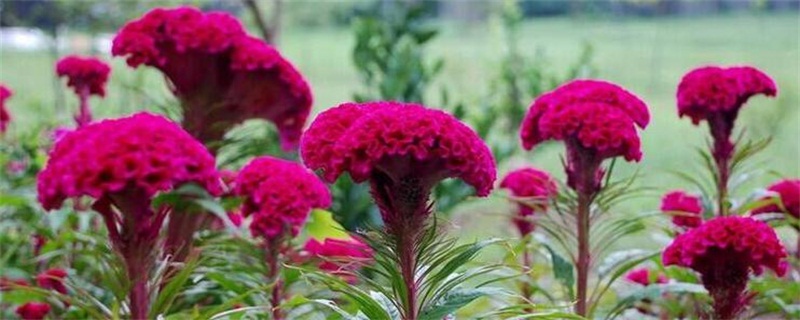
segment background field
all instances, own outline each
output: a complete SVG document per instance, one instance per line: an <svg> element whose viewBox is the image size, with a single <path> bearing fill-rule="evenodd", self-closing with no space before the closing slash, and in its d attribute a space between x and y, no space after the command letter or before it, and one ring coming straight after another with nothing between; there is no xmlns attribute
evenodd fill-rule
<svg viewBox="0 0 800 320"><path fill-rule="evenodd" d="M800 24L797 13L686 18L614 19L541 18L524 22L522 52L530 56L542 51L553 70L564 70L578 55L583 44L588 42L594 49L593 65L598 69L599 77L613 81L637 93L649 104L653 119L651 125L642 134L644 158L640 165L626 164L619 166L621 176L639 168L642 174L641 184L657 190L631 202L624 210L657 210L658 196L666 190L687 186L670 174L671 170L694 171L699 169L695 148L703 146L706 128L693 127L688 119L678 119L675 106L674 92L680 77L689 70L703 64L748 64L758 67L774 77L779 87L779 98L772 100L759 97L752 99L740 117L739 128L746 128L750 137L774 136L774 141L762 158L761 169L771 171L771 175L748 180L746 187L762 186L781 176L800 177L800 32ZM281 36L280 48L306 76L315 93L315 113L352 98L352 94L361 88L351 61L353 38L350 30L345 28L287 28ZM488 81L497 76L499 60L504 50L498 28L493 22L476 24L450 23L443 25L443 32L432 44L431 57L445 58L445 70L438 85L448 87L452 98L464 102L467 106L480 104L489 89ZM53 62L48 54L0 50L0 81L14 89L16 95L9 102L11 114L17 119L12 130L26 131L41 123L69 123L68 112L54 108ZM102 116L117 115L170 103L170 97L159 74L151 70L130 70L121 59L112 59L114 67L107 100L93 100L95 112ZM498 198L474 203L459 211L470 215L457 215L461 227L471 235L503 234L507 224L499 213ZM559 145L542 147L501 165L500 174L524 163L531 163L562 176L558 155L563 151ZM77 103L72 96L66 95L67 107L74 108ZM460 219L473 216L477 212L485 213L479 218ZM437 102L438 89L429 93Z"/></svg>

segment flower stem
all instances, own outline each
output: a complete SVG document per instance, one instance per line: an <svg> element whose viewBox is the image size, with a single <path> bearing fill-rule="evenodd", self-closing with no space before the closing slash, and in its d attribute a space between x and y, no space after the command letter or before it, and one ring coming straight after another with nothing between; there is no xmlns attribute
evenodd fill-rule
<svg viewBox="0 0 800 320"><path fill-rule="evenodd" d="M587 297L588 275L590 264L589 240L590 232L590 212L591 196L583 193L579 193L578 200L578 214L577 218L578 228L578 258L576 267L577 271L577 295L576 312L581 316L585 317L587 314Z"/></svg>
<svg viewBox="0 0 800 320"><path fill-rule="evenodd" d="M146 273L136 267L136 261L130 261L128 264L129 275L132 281L132 286L129 293L131 318L136 320L141 319L147 319L149 308L149 297Z"/></svg>
<svg viewBox="0 0 800 320"><path fill-rule="evenodd" d="M414 244L415 232L412 230L405 230L407 231L397 235L397 246L399 249L400 254L399 258L400 262L401 272L406 289L406 309L404 320L417 320L417 309L416 307L418 290L415 279L416 264L417 264Z"/></svg>
<svg viewBox="0 0 800 320"><path fill-rule="evenodd" d="M268 279L273 285L270 296L270 300L272 315L272 319L276 320L280 320L284 319L282 312L280 308L283 287L280 277L280 239L273 239L265 241L265 248L268 267Z"/></svg>
<svg viewBox="0 0 800 320"><path fill-rule="evenodd" d="M728 193L729 167L729 158L717 158L718 176L717 186L718 192L718 203L719 216L727 216L729 213L729 209L727 203Z"/></svg>
<svg viewBox="0 0 800 320"><path fill-rule="evenodd" d="M82 127L90 123L92 119L91 111L89 107L89 102L88 102L90 94L89 88L87 87L81 89L78 95L80 102L78 115L76 115L75 119L78 127Z"/></svg>

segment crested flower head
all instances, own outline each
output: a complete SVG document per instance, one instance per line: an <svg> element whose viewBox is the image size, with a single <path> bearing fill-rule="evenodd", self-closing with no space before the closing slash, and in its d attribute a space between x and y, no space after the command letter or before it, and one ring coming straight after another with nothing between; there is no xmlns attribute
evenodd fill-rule
<svg viewBox="0 0 800 320"><path fill-rule="evenodd" d="M132 116L94 123L68 133L56 142L49 154L49 159L45 168L38 176L38 195L40 203L48 210L60 207L65 199L88 196L98 199L117 193L134 192L148 198L160 191L167 191L186 183L196 183L214 195L221 192L214 159L207 149L174 123L161 116L145 113L139 113Z"/></svg>
<svg viewBox="0 0 800 320"><path fill-rule="evenodd" d="M321 113L302 137L301 154L306 164L313 169L321 169L327 181L333 181L345 171L357 182L377 178L390 180L397 184L411 183L424 189L429 189L444 178L458 178L473 186L479 196L487 196L497 175L493 157L488 148L475 132L447 113L415 104L383 101L359 104L346 103Z"/></svg>
<svg viewBox="0 0 800 320"><path fill-rule="evenodd" d="M596 154L596 157L603 158L622 156L629 161L639 161L641 157L640 142L636 128L644 128L648 125L650 117L647 107L643 101L623 88L608 82L596 80L574 80L537 98L523 121L521 129L521 138L524 147L529 150L545 140L564 140L568 145L573 144Z"/></svg>
<svg viewBox="0 0 800 320"><path fill-rule="evenodd" d="M56 68L56 72L59 77L66 77L68 80L67 85L73 88L77 95L81 95L85 92L91 95L105 96L105 85L108 80L111 69L106 63L99 59L92 57L82 57L73 55L62 58L57 63Z"/></svg>
<svg viewBox="0 0 800 320"><path fill-rule="evenodd" d="M240 171L234 185L234 193L245 198L240 211L245 217L254 216L250 228L252 233L256 236L262 236L268 239L279 237L288 231L293 235L297 234L312 209L329 207L331 203L331 196L327 186L310 171L299 164L284 160L265 156L254 159Z"/></svg>
<svg viewBox="0 0 800 320"><path fill-rule="evenodd" d="M46 315L50 312L51 308L49 304L45 303L35 302L28 302L18 307L15 311L20 318L24 320L40 320L44 319Z"/></svg>
<svg viewBox="0 0 800 320"><path fill-rule="evenodd" d="M372 249L357 238L341 239L326 238L321 242L311 237L303 248L310 254L321 259L319 266L320 270L336 273L336 272L353 270L372 258ZM348 276L344 272L342 276Z"/></svg>
<svg viewBox="0 0 800 320"><path fill-rule="evenodd" d="M44 289L52 290L58 292L62 294L67 294L67 289L64 283L64 279L66 278L67 274L65 270L58 268L52 268L54 269L49 269L37 275L36 280L38 286Z"/></svg>
<svg viewBox="0 0 800 320"><path fill-rule="evenodd" d="M699 197L680 191L673 191L663 196L660 208L662 212L669 213L672 217L672 221L675 225L688 228L693 228L699 226L702 222L703 205L702 201Z"/></svg>
<svg viewBox="0 0 800 320"><path fill-rule="evenodd" d="M6 107L5 101L12 96L12 91L0 83L0 134L5 133L11 120L11 117Z"/></svg>
<svg viewBox="0 0 800 320"><path fill-rule="evenodd" d="M667 278L661 273L657 273L657 275L652 271L647 268L639 268L631 271L626 274L625 279L631 282L641 284L639 285L646 286L656 283L661 284L668 282Z"/></svg>
<svg viewBox="0 0 800 320"><path fill-rule="evenodd" d="M728 114L729 121L734 121L739 110L750 97L760 94L774 97L777 93L777 89L773 80L767 75L758 69L746 66L725 68L710 66L693 69L683 77L678 87L677 95L679 116L689 116L694 124L698 124L703 120L710 120L717 115Z"/></svg>
<svg viewBox="0 0 800 320"><path fill-rule="evenodd" d="M769 186L768 190L774 193L778 196L776 199L777 203L761 207L754 210L753 214L780 212L788 214L796 218L800 218L800 179L786 179L777 182L770 186Z"/></svg>
<svg viewBox="0 0 800 320"><path fill-rule="evenodd" d="M534 211L534 208L546 209L548 199L557 192L557 187L552 177L548 173L534 168L530 167L515 170L507 174L500 184L501 188L508 189L513 196L517 198L522 198L518 202L519 215L515 217L513 221L522 235L526 235L533 231L534 226L530 218Z"/></svg>
<svg viewBox="0 0 800 320"><path fill-rule="evenodd" d="M280 133L283 147L288 149L296 145L312 105L310 88L300 73L279 52L262 41L247 35L239 21L230 14L221 12L203 12L193 7L180 7L171 9L159 8L150 11L140 18L127 23L114 38L112 55L127 57L127 64L134 68L142 64L157 68L166 75L184 110L184 124L191 133L205 142L217 140L232 126L250 118L262 118L274 122Z"/></svg>

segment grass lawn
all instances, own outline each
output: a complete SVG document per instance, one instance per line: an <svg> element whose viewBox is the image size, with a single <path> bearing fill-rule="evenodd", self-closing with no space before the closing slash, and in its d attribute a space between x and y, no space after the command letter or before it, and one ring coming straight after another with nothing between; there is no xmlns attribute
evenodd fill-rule
<svg viewBox="0 0 800 320"><path fill-rule="evenodd" d="M746 128L751 137L775 136L774 141L762 158L765 162L761 168L772 173L766 176L749 179L746 190L771 182L779 176L800 176L800 39L800 22L796 13L791 14L649 19L589 19L554 18L530 20L523 27L521 46L523 51L531 56L538 50L544 50L553 70L562 70L577 57L584 42L590 43L595 50L594 62L600 77L616 82L638 94L650 105L653 121L642 134L644 158L640 165L622 164L617 172L629 174L638 168L643 173L642 184L658 188L650 196L633 201L629 209L652 210L657 208L658 195L665 190L686 186L670 174L670 170L697 170L699 161L694 148L704 146L705 128L694 128L688 119L677 119L674 94L681 76L690 69L703 64L749 64L764 70L777 81L780 90L778 99L754 98L741 114L739 125ZM361 87L350 60L353 39L348 29L320 29L306 30L286 28L281 37L281 49L307 77L315 93L315 112L350 99ZM445 57L446 65L439 85L448 86L452 97L469 105L477 103L487 93L489 80L495 78L503 49L499 29L492 23L471 25L449 24L432 44L431 57ZM23 131L38 122L69 122L68 113L54 109L53 64L46 53L23 53L0 51L0 80L16 92L9 102L11 111L17 121L12 130ZM92 100L99 116L110 116L170 102L169 94L159 74L152 70L131 70L119 59L112 59L114 67L107 100ZM532 151L521 158L500 165L501 172L527 162L560 174L559 154L563 151L560 146ZM488 215L482 219L466 219L460 223L474 235L502 234L505 224L500 216ZM485 207L490 211L498 211L495 200L471 208ZM72 95L66 95L68 106L73 109L77 103ZM147 97L131 88L142 88Z"/></svg>

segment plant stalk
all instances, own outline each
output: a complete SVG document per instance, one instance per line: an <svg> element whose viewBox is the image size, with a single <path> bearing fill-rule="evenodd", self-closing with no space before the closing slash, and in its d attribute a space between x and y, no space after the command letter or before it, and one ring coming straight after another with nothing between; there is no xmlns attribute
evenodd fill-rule
<svg viewBox="0 0 800 320"><path fill-rule="evenodd" d="M415 233L413 230L406 230L397 235L397 244L400 254L400 262L401 272L406 289L406 305L405 320L417 320L417 300L418 290L415 278L416 265L417 263L414 243Z"/></svg>
<svg viewBox="0 0 800 320"><path fill-rule="evenodd" d="M92 122L92 118L91 111L89 105L89 100L90 92L88 87L84 87L80 89L78 96L80 101L79 105L79 109L78 113L75 118L76 123L79 128L87 125Z"/></svg>
<svg viewBox="0 0 800 320"><path fill-rule="evenodd" d="M576 312L584 318L587 314L587 298L588 276L590 264L590 253L589 244L590 238L590 214L591 196L584 193L579 193L578 198L578 214L577 218L578 228L578 258L576 267L577 271L577 295Z"/></svg>
<svg viewBox="0 0 800 320"><path fill-rule="evenodd" d="M272 316L272 319L277 320L285 319L280 308L283 287L282 286L282 282L280 278L280 272L279 268L280 262L280 239L273 239L271 240L266 240L265 244L265 248L268 267L269 268L267 277L272 284L273 284L270 296L270 300Z"/></svg>

